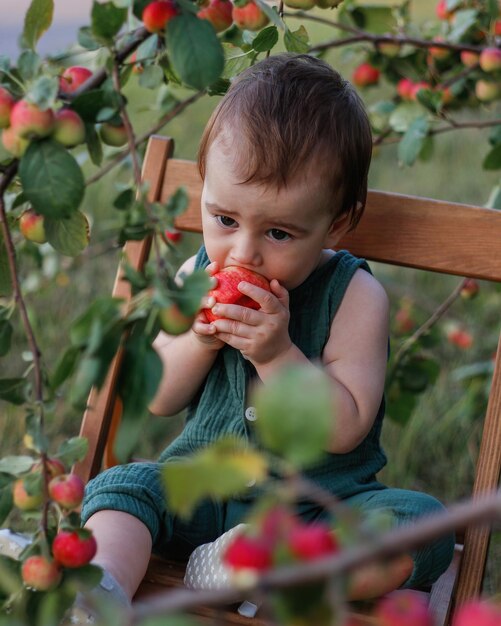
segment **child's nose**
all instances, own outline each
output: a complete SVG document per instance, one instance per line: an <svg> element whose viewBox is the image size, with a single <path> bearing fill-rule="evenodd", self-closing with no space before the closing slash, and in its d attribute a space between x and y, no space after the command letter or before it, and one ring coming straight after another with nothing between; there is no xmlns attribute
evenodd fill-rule
<svg viewBox="0 0 501 626"><path fill-rule="evenodd" d="M257 245L251 238L245 237L241 237L234 245L232 252L233 261L238 265L247 266L258 265L260 261L260 253Z"/></svg>

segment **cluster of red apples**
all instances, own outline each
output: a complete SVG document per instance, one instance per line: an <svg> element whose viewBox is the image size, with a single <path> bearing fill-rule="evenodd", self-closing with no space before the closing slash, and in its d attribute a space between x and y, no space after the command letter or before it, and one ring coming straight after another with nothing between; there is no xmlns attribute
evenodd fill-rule
<svg viewBox="0 0 501 626"><path fill-rule="evenodd" d="M199 4L198 18L209 20L216 32L222 32L234 24L242 29L257 31L267 25L269 21L268 17L254 0L235 0L234 4L231 0L202 0ZM174 0L156 0L147 5L143 11L142 18L145 27L149 32L156 33L163 31L170 20L179 15L179 8ZM291 8L307 10L317 6L323 8L330 8L338 6L342 0L285 0L284 4Z"/></svg>
<svg viewBox="0 0 501 626"><path fill-rule="evenodd" d="M45 138L49 136L64 146L70 148L85 142L85 128L84 123L80 116L69 107L63 106L56 110L50 108L42 109L34 103L25 98L17 99L4 87L0 87L0 127L2 131L2 142L5 149L16 158L22 157L31 141ZM59 79L59 93L62 99L72 94L93 75L87 67L73 66L64 70ZM110 123L103 123L100 128L100 135L103 143L113 146L120 146L125 144L128 139L123 125L114 125Z"/></svg>
<svg viewBox="0 0 501 626"><path fill-rule="evenodd" d="M343 550L335 533L326 522L319 521L305 523L287 508L277 504L264 513L252 526L252 533L242 533L235 536L223 555L223 562L233 570L237 581L239 575L243 574L243 583L247 573L258 575L278 566L283 566L289 563L311 562L323 558L330 557ZM433 616L423 595L412 590L401 590L391 593L377 601L370 619L375 626L434 626ZM456 610L451 626L499 626L501 622L501 606L490 601L474 600ZM355 615L347 615L344 621L335 621L341 626L359 626L360 622ZM296 593L302 594L299 586Z"/></svg>
<svg viewBox="0 0 501 626"><path fill-rule="evenodd" d="M464 50L459 53L445 46L446 39L440 36L435 37L431 43L438 43L427 48L426 63L432 80L413 80L404 76L397 82L396 92L402 101L417 101L417 94L424 89L440 94L442 106L450 105L455 99L454 93L447 85L447 80L442 85L440 79L441 70L456 62L462 65L465 72L470 70L475 72L474 85L474 94L477 101L487 103L495 100L501 97L501 49L495 45L494 38L501 36L501 18L493 21L489 31L480 29L473 35L474 40L469 43L478 46L486 46L480 51ZM355 68L352 77L353 83L359 87L370 87L378 84L381 77L380 64L374 64L372 57ZM469 6L468 2L458 2L453 10L447 10L447 0L439 0L435 12L437 19L447 26L454 27L457 12ZM377 52L384 58L390 59L399 57L402 48L398 41L389 41L377 44Z"/></svg>
<svg viewBox="0 0 501 626"><path fill-rule="evenodd" d="M57 587L62 580L65 568L72 569L79 568L89 563L96 553L97 544L89 530L71 527L62 523L49 548L44 541L35 551L30 547L27 551L28 556L22 561L21 574L25 586L36 591L49 591ZM45 461L46 469L44 474L42 461L35 463L29 473L30 477L36 474L41 478L37 485L27 490L24 479L20 477L13 484L13 503L21 511L30 512L39 510L44 504L44 475L48 477L47 491L49 498L49 512L57 511L63 522L71 512L79 508L84 494L84 484L76 474L67 473L64 465L58 458L50 458Z"/></svg>

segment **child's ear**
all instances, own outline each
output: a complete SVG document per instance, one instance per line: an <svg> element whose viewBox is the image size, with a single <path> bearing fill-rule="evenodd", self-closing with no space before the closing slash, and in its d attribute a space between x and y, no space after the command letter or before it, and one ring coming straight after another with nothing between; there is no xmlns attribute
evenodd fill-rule
<svg viewBox="0 0 501 626"><path fill-rule="evenodd" d="M341 238L349 231L350 227L350 214L345 214L333 220L333 221L326 235L325 244L324 248L331 248L335 247Z"/></svg>

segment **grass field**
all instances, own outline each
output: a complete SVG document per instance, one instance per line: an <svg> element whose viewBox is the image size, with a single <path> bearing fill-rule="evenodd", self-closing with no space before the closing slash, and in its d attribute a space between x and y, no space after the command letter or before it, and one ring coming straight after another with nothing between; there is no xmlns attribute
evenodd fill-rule
<svg viewBox="0 0 501 626"><path fill-rule="evenodd" d="M455 380L454 374L459 366L486 360L495 350L501 300L500 288L481 285L481 298L470 302L458 302L448 314L448 320L462 320L474 335L474 345L470 350L462 352L443 341L436 352L443 366L437 384L424 394L410 422L404 428L388 421L384 430L384 444L390 460L381 477L392 485L425 490L449 503L468 494L471 486L479 438L479 420L485 408L485 380L476 378L468 385ZM87 189L83 209L93 221L92 241L88 252L75 262L64 261L60 266L49 250L44 250L44 265L48 276L53 271L57 280L41 279L35 285L29 265L21 267L31 315L45 362L51 366L67 344L69 324L88 304L91 299L110 292L119 254L109 235L121 217L111 206L116 186L130 177L130 167L127 162ZM370 187L481 205L487 202L490 190L499 180L499 173L482 171L480 164L487 151L487 131L472 130L443 134L436 142L433 158L428 163L419 162L412 168L398 168L395 146L381 147L375 156L370 175ZM432 312L457 283L457 279L375 266L374 271L389 292L394 313L403 297L411 299L423 318ZM217 99L206 97L168 125L163 132L175 138L177 157L194 158L201 131ZM19 411L3 404L0 416L0 454L20 452L22 448L23 419ZM155 455L181 426L181 420L151 419L138 452L141 457ZM148 128L152 118L151 106L156 94L138 87L134 77L128 89L129 106L139 134ZM54 407L48 426L54 446L58 440L78 432L80 416L61 400ZM498 533L494 538L488 569L487 589L492 592L501 590L501 540ZM27 367L22 358L26 345L18 330L15 354L0 366L2 376L11 376ZM330 60L347 77L357 58L347 61L340 54ZM425 19L435 2L414 2L418 19ZM308 26L314 40L328 39L328 32ZM482 116L495 114L492 110L478 111ZM392 336L392 350L398 345L398 339ZM192 239L186 245L191 248L198 243ZM87 166L87 176L96 170Z"/></svg>

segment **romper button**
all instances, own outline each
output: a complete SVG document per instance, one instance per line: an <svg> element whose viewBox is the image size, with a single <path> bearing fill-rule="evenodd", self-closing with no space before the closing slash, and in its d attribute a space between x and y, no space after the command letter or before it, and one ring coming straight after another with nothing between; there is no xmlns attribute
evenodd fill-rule
<svg viewBox="0 0 501 626"><path fill-rule="evenodd" d="M256 414L255 407L249 406L245 411L245 416L247 420L251 421L251 422L256 420L257 418Z"/></svg>

